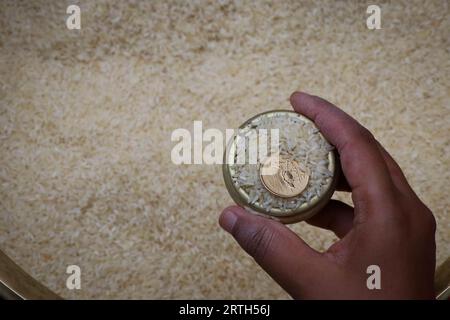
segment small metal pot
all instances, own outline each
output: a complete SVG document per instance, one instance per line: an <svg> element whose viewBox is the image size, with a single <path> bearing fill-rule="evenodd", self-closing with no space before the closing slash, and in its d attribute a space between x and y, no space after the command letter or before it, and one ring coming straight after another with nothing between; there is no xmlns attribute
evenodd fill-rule
<svg viewBox="0 0 450 320"><path fill-rule="evenodd" d="M225 185L232 199L240 206L251 212L265 216L279 221L286 224L298 222L310 218L324 207L330 199L335 190L339 174L340 166L338 162L338 158L334 150L328 152L328 169L333 174L326 187L325 191L321 197L315 196L308 202L303 204L296 208L288 212L277 209L272 209L267 212L259 202L250 203L249 196L245 190L236 186L232 180L234 170L232 165L236 150L236 138L238 133L236 133L229 142L225 151L222 168ZM256 115L245 122L239 127L238 131L242 130L255 120L261 117L273 117L281 114L298 118L302 121L310 123L315 126L313 122L307 118L295 112L287 110L273 110Z"/></svg>

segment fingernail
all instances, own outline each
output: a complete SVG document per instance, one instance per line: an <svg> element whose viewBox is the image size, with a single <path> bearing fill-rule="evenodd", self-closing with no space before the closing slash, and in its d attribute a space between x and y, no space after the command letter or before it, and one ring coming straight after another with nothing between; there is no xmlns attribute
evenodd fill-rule
<svg viewBox="0 0 450 320"><path fill-rule="evenodd" d="M232 211L228 209L222 213L222 214L219 222L222 228L226 231L230 233L231 233L232 230L237 220L237 215Z"/></svg>
<svg viewBox="0 0 450 320"><path fill-rule="evenodd" d="M303 95L307 96L310 95L306 93L301 91L297 91L295 92L291 95L291 99L298 99Z"/></svg>
<svg viewBox="0 0 450 320"><path fill-rule="evenodd" d="M294 102L298 100L301 96L303 93L304 92L297 91L293 93L292 93L289 100L292 102Z"/></svg>

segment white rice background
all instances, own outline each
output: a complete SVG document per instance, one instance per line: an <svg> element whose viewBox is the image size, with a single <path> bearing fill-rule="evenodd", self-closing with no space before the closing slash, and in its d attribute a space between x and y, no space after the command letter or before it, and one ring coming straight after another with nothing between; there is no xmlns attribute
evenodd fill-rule
<svg viewBox="0 0 450 320"><path fill-rule="evenodd" d="M170 162L171 132L178 127L192 129L193 120L203 120L204 128L235 128L245 120L262 111L289 107L288 96L299 89L319 95L336 103L370 129L399 162L417 193L436 215L438 263L450 254L448 181L449 177L450 26L448 1L381 1L383 29L371 31L365 25L367 3L359 1L115 1L30 1L2 0L0 5L0 247L32 275L65 298L284 298L288 297L217 224L219 213L231 200L223 183L220 166L195 165L177 166ZM325 250L335 239L331 233L301 223L291 227L316 249ZM65 25L66 5L76 3L81 7L82 30L68 30ZM78 264L82 269L81 290L68 290L65 286L67 265Z"/></svg>

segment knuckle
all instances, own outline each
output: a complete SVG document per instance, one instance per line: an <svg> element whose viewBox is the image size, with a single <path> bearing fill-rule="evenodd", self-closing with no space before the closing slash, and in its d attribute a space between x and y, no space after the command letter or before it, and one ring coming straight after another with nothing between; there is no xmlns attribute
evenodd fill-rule
<svg viewBox="0 0 450 320"><path fill-rule="evenodd" d="M348 145L354 145L355 143L370 144L375 144L376 142L375 138L371 132L368 129L357 123L353 123L349 124L344 122L338 125L342 128L340 130L345 136L340 149L344 149Z"/></svg>
<svg viewBox="0 0 450 320"><path fill-rule="evenodd" d="M412 227L420 234L425 235L429 235L434 237L436 231L437 225L436 220L431 210L426 207L426 206L422 204L418 204L414 209L409 209L409 219L410 217Z"/></svg>
<svg viewBox="0 0 450 320"><path fill-rule="evenodd" d="M257 261L264 259L271 244L274 236L274 232L269 226L263 225L252 230L246 234L242 243L243 249Z"/></svg>
<svg viewBox="0 0 450 320"><path fill-rule="evenodd" d="M432 212L427 207L425 216L426 222L425 221L427 230L433 234L435 234L437 227L437 223L435 218Z"/></svg>
<svg viewBox="0 0 450 320"><path fill-rule="evenodd" d="M354 129L353 135L358 138L367 141L374 142L375 140L375 139L372 133L366 128L361 125L357 125Z"/></svg>

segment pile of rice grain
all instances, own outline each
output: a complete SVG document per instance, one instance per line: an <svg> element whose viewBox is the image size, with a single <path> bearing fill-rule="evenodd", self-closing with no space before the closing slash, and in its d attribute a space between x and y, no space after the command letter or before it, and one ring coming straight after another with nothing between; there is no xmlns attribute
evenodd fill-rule
<svg viewBox="0 0 450 320"><path fill-rule="evenodd" d="M293 91L302 90L330 100L370 129L399 163L417 194L430 207L437 219L437 263L442 262L450 253L450 198L447 191L450 178L449 106L450 96L450 20L448 1L397 0L378 2L382 10L382 30L368 30L365 23L367 3L358 0L342 1L226 1L204 0L190 1L168 0L140 1L106 0L1 0L0 9L0 247L28 272L65 298L210 298L255 299L288 298L286 294L217 224L220 210L233 202L224 186L220 166L195 165L177 166L171 162L171 133L178 128L192 129L193 120L203 120L203 128L234 128L253 115L275 108L289 108L288 98ZM289 226L315 249L323 251L337 239L332 233L302 223ZM67 5L76 3L81 7L81 30L67 30L65 23ZM66 289L67 265L78 264L82 270L81 290ZM351 197L337 192L336 197L351 204Z"/></svg>
<svg viewBox="0 0 450 320"><path fill-rule="evenodd" d="M298 164L301 170L309 175L308 185L299 196L292 198L284 198L275 196L266 189L260 180L260 167L262 159L256 156L258 160L256 164L252 164L247 161L243 164L236 163L232 165L233 171L232 180L237 188L242 188L249 196L249 203L258 202L265 211L270 211L272 208L287 212L311 201L313 197L321 197L329 186L333 173L328 169L329 163L328 155L333 148L324 138L313 123L300 116L293 117L291 113L276 113L271 116L262 115L249 122L239 130L238 135L242 135L246 132L245 138L249 140L258 135L259 130L270 133L272 129L278 129L279 144L277 149L280 157L287 156ZM241 147L235 157L239 157L239 152L247 151Z"/></svg>

